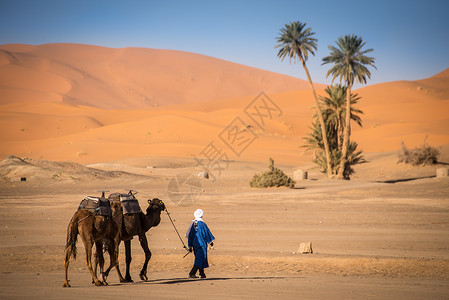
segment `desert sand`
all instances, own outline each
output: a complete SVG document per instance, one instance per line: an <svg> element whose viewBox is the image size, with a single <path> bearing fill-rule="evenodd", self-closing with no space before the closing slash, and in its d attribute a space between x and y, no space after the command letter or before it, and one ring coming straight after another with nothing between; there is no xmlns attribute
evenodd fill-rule
<svg viewBox="0 0 449 300"><path fill-rule="evenodd" d="M301 80L195 54L175 51L131 48L113 49L85 45L52 44L40 46L20 45L0 45L0 215L0 295L1 299L34 298L127 298L189 299L204 295L217 299L283 298L386 299L443 299L449 296L449 179L435 177L436 169L449 167L449 70L423 80L391 82L364 87L355 91L362 97L359 107L363 112L363 128L353 126L353 134L368 162L357 166L350 181L326 180L311 162L313 155L301 147L313 114L313 100L307 83ZM71 288L63 289L63 258L67 223L85 195L99 196L99 191L124 192L128 189L139 190L137 197L145 210L147 199L158 197L164 201L180 233L184 233L196 208L204 208L206 221L216 237L215 250L210 250L206 281L186 279L194 256L183 258L185 251L164 211L161 224L147 233L153 255L149 265L149 282L139 281L138 275L144 256L137 239L133 239L132 283L120 284L114 271L108 278L109 286L94 287L85 267L82 242L78 242L79 258L70 265ZM309 179L297 182L295 189L253 189L247 184L253 175L266 169L270 156L290 177L296 169L308 170ZM397 163L397 153L402 142L412 149L425 141L440 150L439 165L416 167ZM297 250L301 242L312 242L314 254L298 254ZM208 179L196 175L206 168L212 176ZM210 156L222 159L219 164L208 164ZM324 85L317 85L318 94L324 95ZM255 114L254 105L258 105L263 115ZM123 244L119 263L124 267ZM235 130L245 133L237 140ZM176 187L175 181L188 183Z"/></svg>

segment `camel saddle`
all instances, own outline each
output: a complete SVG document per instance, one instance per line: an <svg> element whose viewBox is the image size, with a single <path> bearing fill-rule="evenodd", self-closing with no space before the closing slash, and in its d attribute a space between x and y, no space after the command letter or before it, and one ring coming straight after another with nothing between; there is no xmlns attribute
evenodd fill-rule
<svg viewBox="0 0 449 300"><path fill-rule="evenodd" d="M133 194L130 193L126 194L114 193L108 196L108 198L110 202L119 201L122 205L124 214L131 214L143 212L142 211L138 201Z"/></svg>
<svg viewBox="0 0 449 300"><path fill-rule="evenodd" d="M112 213L110 205L110 203L106 198L100 197L85 196L83 200L81 202L77 210L82 209L86 209L90 211L99 215L110 217L112 217Z"/></svg>

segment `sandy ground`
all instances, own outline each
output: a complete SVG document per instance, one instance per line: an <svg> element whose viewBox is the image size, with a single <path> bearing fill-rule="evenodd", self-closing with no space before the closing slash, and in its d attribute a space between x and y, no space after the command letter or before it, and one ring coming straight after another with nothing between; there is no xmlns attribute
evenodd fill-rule
<svg viewBox="0 0 449 300"><path fill-rule="evenodd" d="M147 158L110 163L96 164L98 173L80 176L76 165L54 177L45 178L45 170L34 171L42 177L32 177L25 182L3 182L1 186L0 209L0 298L5 299L34 297L38 299L67 298L142 298L150 296L160 299L189 299L206 295L215 299L267 299L275 297L286 299L307 298L359 299L371 298L394 299L441 299L449 297L449 180L432 176L436 167L416 168L400 165L395 170L368 178L371 173L369 164L358 166L357 173L360 178L342 182L324 179L318 172L312 171L308 180L298 182L295 189L253 189L248 187L248 178L265 168L263 163L235 162L214 182L202 178L196 181L199 192L190 187L180 186L177 194L169 183L174 178L182 178L181 174L190 173L196 175L196 169L188 165L188 159ZM123 191L130 188L139 190L138 198L143 209L148 198L157 197L163 199L180 233L184 233L196 208L201 207L205 212L204 218L216 237L215 249L209 251L210 268L206 270L207 280L186 279L193 260L192 254L183 259L185 252L165 212L160 225L150 230L147 234L153 255L149 265L149 282L140 281L138 275L144 256L137 239L133 239L133 254L132 273L135 283L120 284L114 271L109 277L109 286L95 288L85 267L82 242L78 242L79 258L71 263L69 272L72 288L62 288L63 276L63 260L66 226L84 195L98 195L98 190ZM312 242L314 254L296 254L300 242ZM368 156L377 169L388 160L388 156ZM54 171L55 165L50 162L32 161L39 166L45 166L46 170ZM121 244L120 264L124 267L124 248ZM123 169L121 174L111 174L108 168ZM148 169L149 160L160 167ZM281 166L288 173L292 173L293 167Z"/></svg>

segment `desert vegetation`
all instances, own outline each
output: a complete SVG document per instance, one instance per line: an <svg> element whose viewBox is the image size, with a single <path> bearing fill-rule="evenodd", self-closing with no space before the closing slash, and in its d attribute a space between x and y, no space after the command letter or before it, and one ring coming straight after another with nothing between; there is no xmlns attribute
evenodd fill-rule
<svg viewBox="0 0 449 300"><path fill-rule="evenodd" d="M271 158L269 158L269 170L259 174L254 175L250 182L250 186L258 188L277 187L286 186L284 187L293 188L295 185L295 181L288 176L280 169L274 166L274 160Z"/></svg>
<svg viewBox="0 0 449 300"><path fill-rule="evenodd" d="M421 166L435 164L438 162L439 151L438 149L427 144L427 141L425 140L422 145L413 149L408 149L403 141L401 144L401 148L398 154L398 163L403 163L410 164L414 166Z"/></svg>
<svg viewBox="0 0 449 300"><path fill-rule="evenodd" d="M374 67L375 58L365 55L374 49L363 50L365 43L360 36L350 35L341 36L336 42L336 46L329 46L330 55L323 58L323 64L330 64L334 65L327 72L326 76L332 75L332 83L336 79L345 84L344 91L346 98L345 107L343 115L338 113L339 118L338 131L334 132L335 136L329 136L329 129L336 124L326 124L323 108L318 100L306 63L310 52L313 56L317 48L317 40L310 28L306 28L306 23L292 22L282 28L277 39L278 44L275 48L279 48L278 57L282 60L286 57L295 62L301 61L313 94L316 108L315 118L317 122L313 124L313 132L320 141L316 146L324 152L314 161L321 166L326 165L322 170L330 178L348 179L352 171L350 166L363 161L356 150L357 144L350 141L351 115L352 96L351 92L354 82L365 84L371 76L368 66ZM332 148L332 140L336 140L336 148Z"/></svg>
<svg viewBox="0 0 449 300"><path fill-rule="evenodd" d="M323 109L323 114L325 125L325 131L329 140L330 156L330 166L332 175L338 173L338 169L342 158L342 149L344 130L346 122L345 118L347 106L345 104L347 88L341 85L328 86L325 91L328 96L320 97L320 104ZM324 154L324 144L320 124L317 120L316 114L314 117L315 120L310 128L311 132L304 138L305 142L304 147L309 150L314 151L314 158L313 162L317 165L323 173L327 173L329 165L326 157ZM353 165L365 162L361 151L357 150L358 145L355 141L351 141L348 147L347 155L347 159L344 166L343 175L344 179L348 179L354 171L352 167ZM351 94L351 112L350 114L351 120L362 127L362 120L360 116L363 112L353 106L358 103L360 97L356 94Z"/></svg>
<svg viewBox="0 0 449 300"><path fill-rule="evenodd" d="M337 178L342 179L348 179L348 175L346 171L346 166L350 159L349 154L351 148L355 149L351 144L350 140L351 124L351 92L354 82L366 84L367 80L371 75L368 66L375 67L374 63L375 58L364 55L374 50L372 49L362 50L367 42L363 42L362 38L355 35L347 35L339 37L336 43L337 47L333 46L329 46L330 51L330 55L323 58L323 64L334 64L327 72L327 76L332 75L332 82L338 78L341 84L343 81L346 85L346 105L345 122L343 134L343 141L341 147L341 157L338 169L336 169Z"/></svg>

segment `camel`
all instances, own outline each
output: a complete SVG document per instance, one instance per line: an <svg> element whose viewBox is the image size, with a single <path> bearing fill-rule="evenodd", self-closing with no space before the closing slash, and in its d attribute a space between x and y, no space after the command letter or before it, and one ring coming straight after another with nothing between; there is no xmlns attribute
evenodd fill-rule
<svg viewBox="0 0 449 300"><path fill-rule="evenodd" d="M165 209L165 205L162 200L155 198L147 201L149 205L146 210L146 215L142 212L122 215L122 220L116 220L117 223L122 225L120 229L120 240L116 247L117 256L120 241L124 241L125 246L126 266L126 273L124 279L121 273L117 262L116 267L117 273L121 282L133 282L130 273L130 265L132 260L131 253L131 241L134 236L138 236L142 248L145 254L145 261L139 275L142 281L148 281L147 270L148 263L151 257L151 253L146 236L146 232L151 228L159 225L161 218L161 212ZM110 203L118 203L119 195L121 194L115 193L109 196ZM131 190L128 194L134 195Z"/></svg>
<svg viewBox="0 0 449 300"><path fill-rule="evenodd" d="M116 244L119 239L119 232L118 227L114 220L119 218L123 213L122 206L118 203L111 203L112 217L101 216L86 209L79 209L74 215L69 223L67 230L67 239L64 262L65 272L65 277L63 287L70 287L68 276L69 261L71 256L76 259L77 250L76 245L78 233L80 236L84 245L86 253L86 264L88 269L91 274L93 282L96 286L106 285L106 278L109 272L118 262L118 255L116 251ZM98 279L92 268L92 248L95 243L100 267L100 271L103 277L103 282ZM103 254L103 242L106 246L110 257L110 265L107 270L103 272L104 261Z"/></svg>

